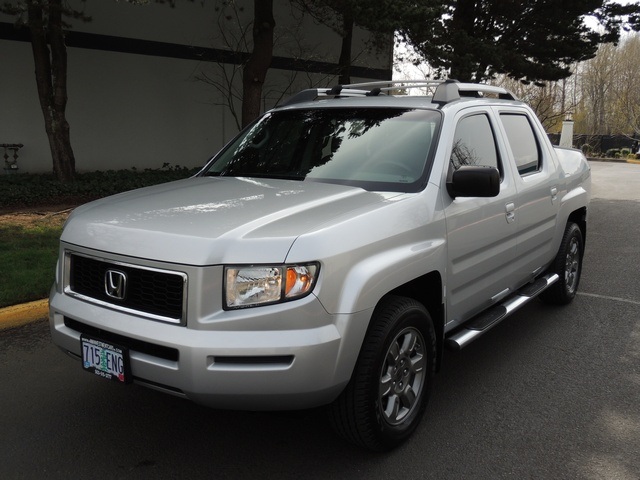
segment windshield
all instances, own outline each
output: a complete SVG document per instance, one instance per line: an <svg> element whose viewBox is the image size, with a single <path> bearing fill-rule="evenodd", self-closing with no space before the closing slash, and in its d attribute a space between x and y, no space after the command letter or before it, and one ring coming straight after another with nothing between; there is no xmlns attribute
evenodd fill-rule
<svg viewBox="0 0 640 480"><path fill-rule="evenodd" d="M357 186L368 190L416 192L425 184L428 173L428 162L440 122L440 115L438 111L405 109L349 109L325 108L326 109L291 110L268 113L241 134L205 168L203 175L274 178L329 182Z"/></svg>

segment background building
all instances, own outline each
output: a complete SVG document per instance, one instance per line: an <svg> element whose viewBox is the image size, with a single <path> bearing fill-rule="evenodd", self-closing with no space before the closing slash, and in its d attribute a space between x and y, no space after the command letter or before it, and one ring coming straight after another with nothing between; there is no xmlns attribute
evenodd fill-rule
<svg viewBox="0 0 640 480"><path fill-rule="evenodd" d="M251 37L252 1L235 1L240 8L221 16L215 1L195 2L177 0L175 9L161 3L134 4L109 0L70 1L93 19L90 23L74 19L67 37L69 98L67 113L78 171L132 168L159 168L166 164L193 167L199 166L236 134L238 123L227 104L228 97L240 112L239 99L229 92L242 90L241 62ZM0 143L23 144L19 152L19 172L46 172L51 170L51 157L36 88L33 58L27 28L15 26L15 18L0 14ZM342 38L332 30L303 15L286 0L274 0L275 33L274 58L264 89L264 108L268 109L293 92L319 84L324 86L338 83L335 74ZM353 44L352 81L391 78L393 40L381 51L370 48L371 39L367 31L357 30ZM221 85L228 81L234 89L227 91Z"/></svg>

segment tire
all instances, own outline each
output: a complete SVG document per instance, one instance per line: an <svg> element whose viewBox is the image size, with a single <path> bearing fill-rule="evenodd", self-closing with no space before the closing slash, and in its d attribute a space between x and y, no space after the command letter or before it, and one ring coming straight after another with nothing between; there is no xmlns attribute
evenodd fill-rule
<svg viewBox="0 0 640 480"><path fill-rule="evenodd" d="M558 252L549 270L550 273L556 273L560 277L558 281L540 295L540 298L547 303L559 305L565 305L570 303L576 295L579 284L582 267L582 261L584 250L584 243L582 233L577 224L573 223L568 223Z"/></svg>
<svg viewBox="0 0 640 480"><path fill-rule="evenodd" d="M350 382L337 400L330 407L330 418L334 429L346 440L373 451L384 451L392 449L408 438L416 428L424 413L430 393L435 372L436 340L432 321L425 307L415 300L403 297L390 296L384 298L375 310Z"/></svg>

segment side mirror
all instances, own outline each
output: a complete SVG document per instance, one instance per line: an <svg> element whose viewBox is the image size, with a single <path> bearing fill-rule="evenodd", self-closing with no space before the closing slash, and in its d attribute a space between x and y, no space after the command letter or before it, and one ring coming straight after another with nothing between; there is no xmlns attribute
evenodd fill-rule
<svg viewBox="0 0 640 480"><path fill-rule="evenodd" d="M447 182L447 191L452 198L461 197L494 197L498 195L500 191L500 173L496 168L485 166L462 166L452 173L451 181Z"/></svg>

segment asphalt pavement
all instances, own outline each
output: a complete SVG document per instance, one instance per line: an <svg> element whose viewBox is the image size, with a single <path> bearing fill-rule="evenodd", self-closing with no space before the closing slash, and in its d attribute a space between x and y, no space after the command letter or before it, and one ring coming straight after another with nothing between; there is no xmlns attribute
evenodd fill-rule
<svg viewBox="0 0 640 480"><path fill-rule="evenodd" d="M597 161L592 161L590 164L592 171L592 199L640 201L640 163L605 162Z"/></svg>

